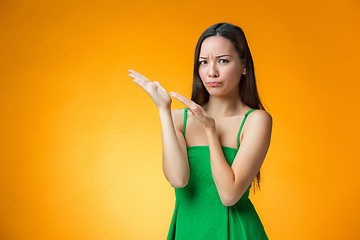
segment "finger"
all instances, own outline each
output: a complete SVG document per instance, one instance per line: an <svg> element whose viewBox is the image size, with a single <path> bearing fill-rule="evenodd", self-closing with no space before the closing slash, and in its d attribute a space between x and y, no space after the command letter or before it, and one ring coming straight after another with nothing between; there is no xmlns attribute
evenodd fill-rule
<svg viewBox="0 0 360 240"><path fill-rule="evenodd" d="M137 77L133 74L131 73L127 75L131 77L134 79Z"/></svg>
<svg viewBox="0 0 360 240"><path fill-rule="evenodd" d="M171 92L170 95L174 97L180 101L189 108L192 113L197 116L200 120L205 120L208 115L201 105L199 105L178 93L174 92Z"/></svg>
<svg viewBox="0 0 360 240"><path fill-rule="evenodd" d="M129 76L133 78L134 80L138 80L139 78L140 77L133 72L132 71L131 73L129 69L130 74L129 72L128 76Z"/></svg>
<svg viewBox="0 0 360 240"><path fill-rule="evenodd" d="M130 72L129 76L134 78L135 79L139 82L144 84L148 84L152 82L144 76L137 72L131 69L129 69L128 72Z"/></svg>
<svg viewBox="0 0 360 240"><path fill-rule="evenodd" d="M129 72L136 75L141 75L141 74L134 70L130 69L127 71Z"/></svg>
<svg viewBox="0 0 360 240"><path fill-rule="evenodd" d="M148 92L150 87L153 83L148 80L148 83L140 78L140 77L135 75L135 74L130 73L129 75L128 73L129 76L133 78L133 82L134 82L144 89L144 90Z"/></svg>
<svg viewBox="0 0 360 240"><path fill-rule="evenodd" d="M129 70L132 74L140 78L143 78L148 80L146 77L139 73L133 70Z"/></svg>
<svg viewBox="0 0 360 240"><path fill-rule="evenodd" d="M170 94L171 96L176 98L177 99L181 102L188 107L192 114L194 114L201 122L205 122L208 120L209 116L205 110L204 111L203 107L190 100L178 93L174 92L170 92Z"/></svg>
<svg viewBox="0 0 360 240"><path fill-rule="evenodd" d="M140 87L142 87L148 94L152 95L149 93L155 88L156 90L157 85L142 75L135 71L130 69L129 72L129 76L135 79L133 79L133 82L137 83Z"/></svg>
<svg viewBox="0 0 360 240"><path fill-rule="evenodd" d="M180 94L176 92L170 92L170 95L175 98L177 99L189 108L190 110L195 108L198 107L198 106L199 105L185 97Z"/></svg>
<svg viewBox="0 0 360 240"><path fill-rule="evenodd" d="M134 79L133 82L134 82L146 91L147 91L146 88L143 83L139 82L138 79Z"/></svg>
<svg viewBox="0 0 360 240"><path fill-rule="evenodd" d="M134 82L143 88L145 87L143 82L142 82L133 74L129 74L127 75L133 78L132 82L133 81Z"/></svg>
<svg viewBox="0 0 360 240"><path fill-rule="evenodd" d="M128 75L134 78L137 77L136 72L133 70L130 69L128 70L129 74Z"/></svg>

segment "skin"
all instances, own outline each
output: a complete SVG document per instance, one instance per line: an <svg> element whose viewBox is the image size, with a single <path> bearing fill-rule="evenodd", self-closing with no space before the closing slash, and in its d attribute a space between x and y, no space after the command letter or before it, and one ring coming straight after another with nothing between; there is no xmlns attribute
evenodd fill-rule
<svg viewBox="0 0 360 240"><path fill-rule="evenodd" d="M239 149L231 166L227 163L221 147L225 143L236 149L236 135L245 113L251 109L241 101L238 90L241 74L246 74L245 64L239 57L231 41L220 36L213 36L205 39L202 43L199 60L201 64L199 68L199 74L210 95L209 102L202 107L189 99L176 92L168 92L156 81L152 82L135 71L129 69L129 76L149 94L158 108L162 128L163 146L163 169L166 177L173 187L186 187L190 172L187 157L187 146L198 145L209 145L211 168L215 184L222 202L226 206L232 206L241 198L256 176L264 160L270 144L272 125L272 116L264 110L256 110L249 114L241 132ZM189 110L186 140L182 134L183 109L177 109L171 110L171 96L184 104ZM211 81L217 81L221 84L215 87L207 85Z"/></svg>

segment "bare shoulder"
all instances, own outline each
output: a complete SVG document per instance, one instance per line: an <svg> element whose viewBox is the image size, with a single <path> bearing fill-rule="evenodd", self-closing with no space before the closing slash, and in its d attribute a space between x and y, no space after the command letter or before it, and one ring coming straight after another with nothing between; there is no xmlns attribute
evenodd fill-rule
<svg viewBox="0 0 360 240"><path fill-rule="evenodd" d="M247 129L253 129L260 128L264 130L264 131L271 132L272 126L272 117L269 113L264 110L258 109L256 109L248 115L246 122L247 122Z"/></svg>
<svg viewBox="0 0 360 240"><path fill-rule="evenodd" d="M172 109L171 112L172 117L174 125L175 128L181 131L181 129L183 126L184 113L184 109Z"/></svg>
<svg viewBox="0 0 360 240"><path fill-rule="evenodd" d="M254 111L249 114L247 118L250 119L252 119L256 121L265 121L270 122L272 121L272 117L267 111L259 109L255 109Z"/></svg>

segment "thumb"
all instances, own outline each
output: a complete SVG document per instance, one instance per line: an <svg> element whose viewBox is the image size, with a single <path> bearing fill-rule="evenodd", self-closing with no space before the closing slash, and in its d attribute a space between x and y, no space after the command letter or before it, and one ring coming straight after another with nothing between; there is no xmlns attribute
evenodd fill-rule
<svg viewBox="0 0 360 240"><path fill-rule="evenodd" d="M153 83L158 87L166 91L161 85L159 82L155 81Z"/></svg>

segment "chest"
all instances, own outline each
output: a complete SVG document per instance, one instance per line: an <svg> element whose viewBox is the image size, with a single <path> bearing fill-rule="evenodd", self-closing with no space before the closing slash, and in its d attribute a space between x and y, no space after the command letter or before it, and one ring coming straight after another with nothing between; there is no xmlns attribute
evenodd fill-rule
<svg viewBox="0 0 360 240"><path fill-rule="evenodd" d="M217 135L219 139L221 146L224 146L233 148L237 148L237 138L239 133L240 127L242 121L244 116L233 116L231 117L227 117L218 119L214 119L216 123L216 127ZM208 145L208 142L205 130L201 122L192 116L187 119L185 139L188 147L191 146ZM240 133L240 144L245 130L245 123Z"/></svg>

